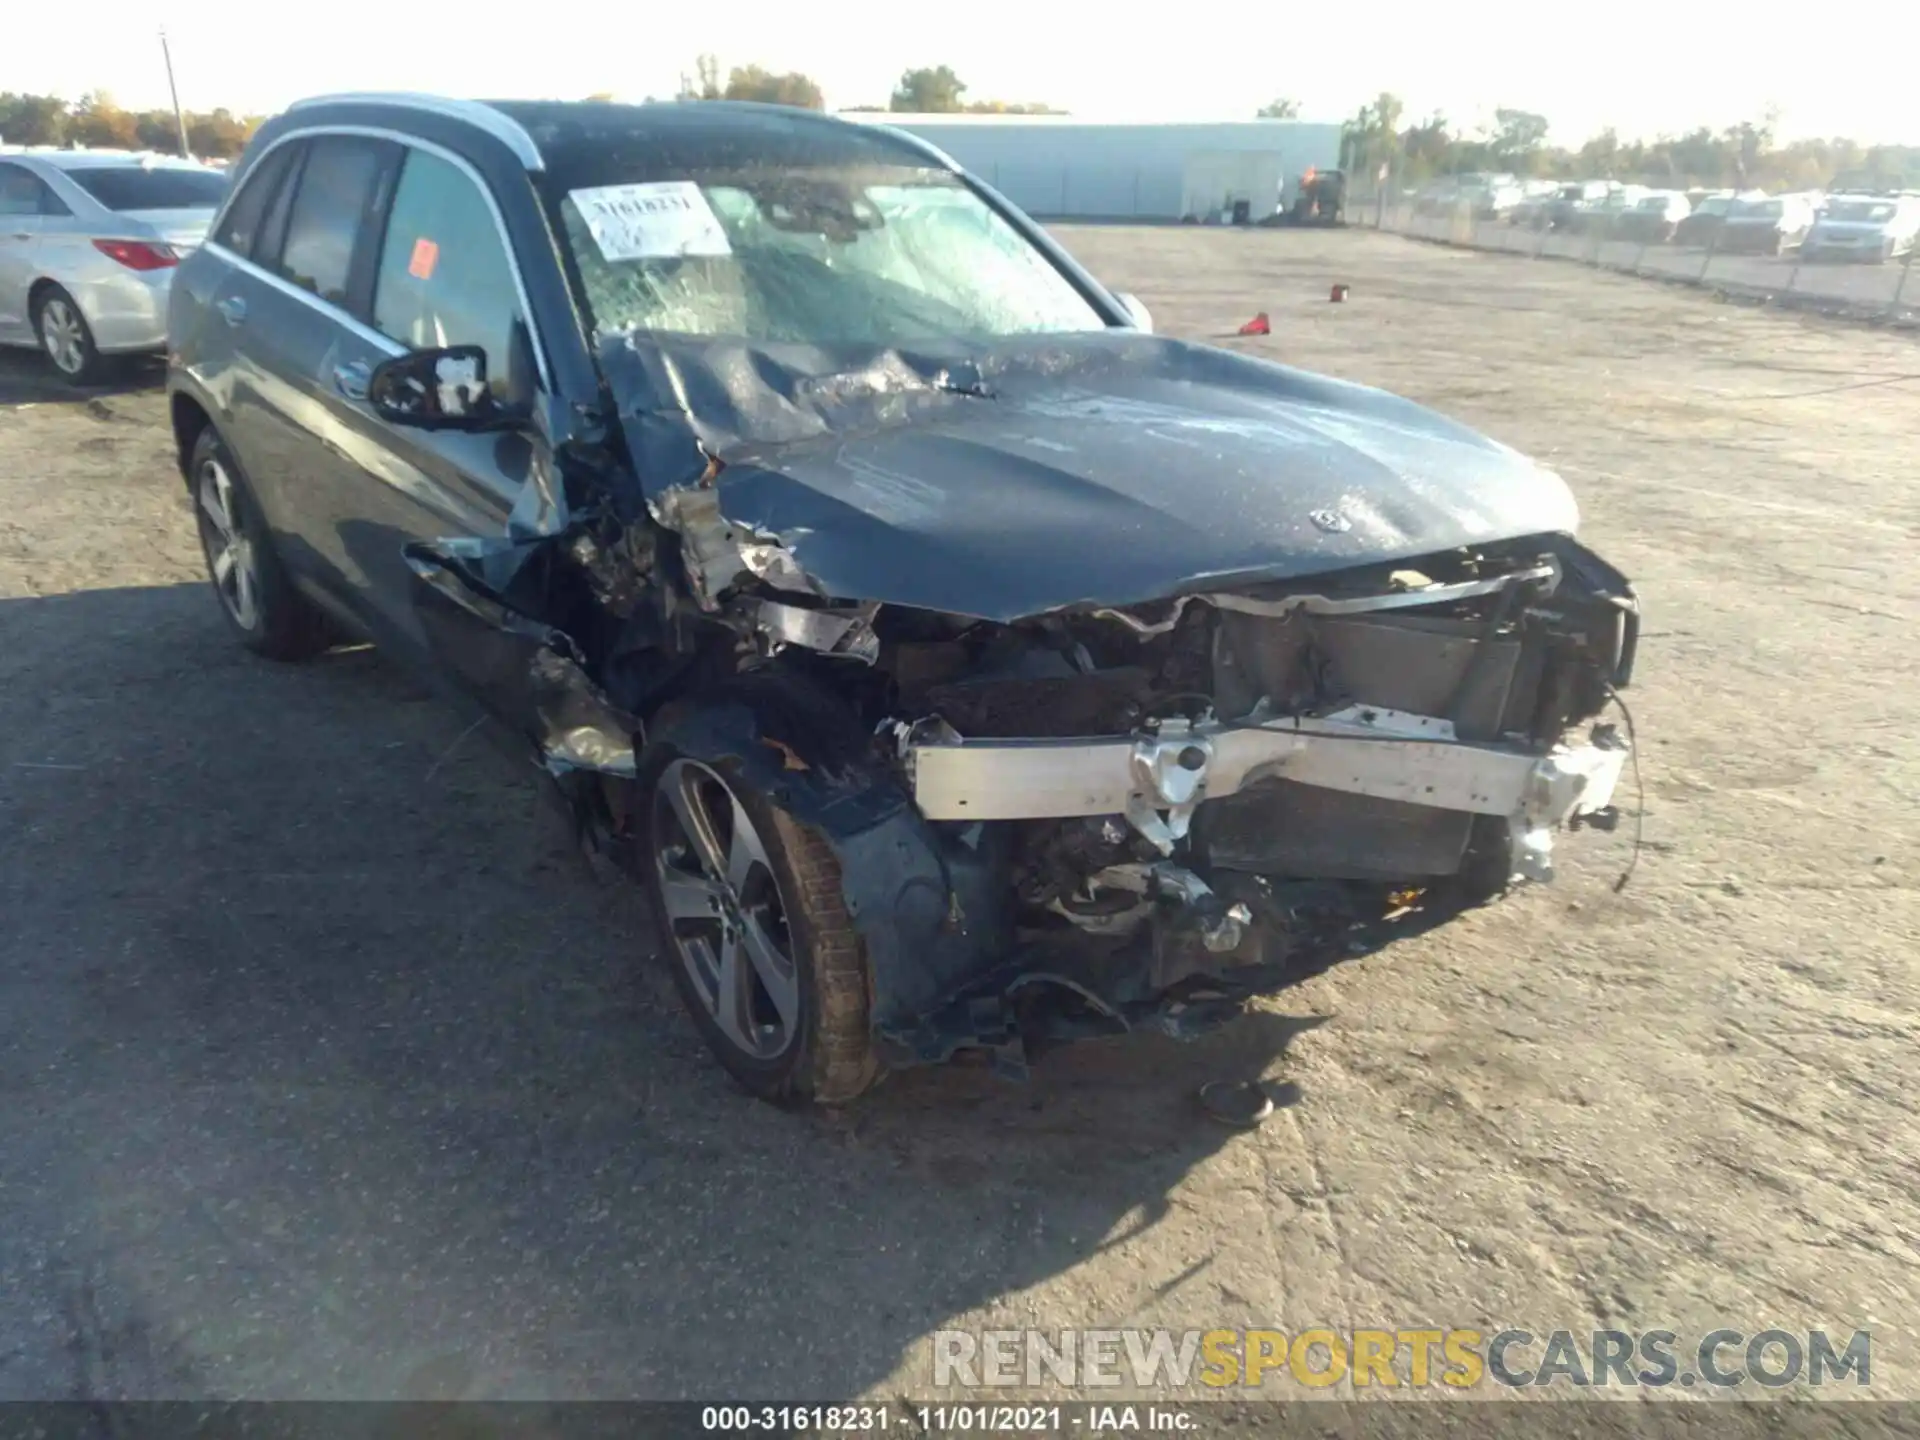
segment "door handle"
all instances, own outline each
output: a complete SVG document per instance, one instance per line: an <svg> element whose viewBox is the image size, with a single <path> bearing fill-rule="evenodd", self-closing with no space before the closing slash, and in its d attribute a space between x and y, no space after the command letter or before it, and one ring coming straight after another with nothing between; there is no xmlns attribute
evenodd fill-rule
<svg viewBox="0 0 1920 1440"><path fill-rule="evenodd" d="M230 327L239 325L245 320L247 313L245 300L238 296L228 296L216 302L214 308Z"/></svg>
<svg viewBox="0 0 1920 1440"><path fill-rule="evenodd" d="M356 401L365 399L371 374L371 366L362 360L335 366L332 372L336 388L346 397Z"/></svg>

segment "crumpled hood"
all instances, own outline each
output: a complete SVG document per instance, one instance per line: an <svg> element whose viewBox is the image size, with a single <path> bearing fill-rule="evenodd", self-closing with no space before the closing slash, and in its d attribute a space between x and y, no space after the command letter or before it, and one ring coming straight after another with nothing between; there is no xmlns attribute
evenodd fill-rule
<svg viewBox="0 0 1920 1440"><path fill-rule="evenodd" d="M651 506L669 489L697 485L716 457L719 512L732 524L778 540L822 593L1005 621L1081 603L1132 605L1200 588L1304 576L1539 533L1574 531L1578 511L1563 481L1507 447L1389 394L1207 347L1120 330L919 352L837 351L718 342L610 343L601 354Z"/></svg>

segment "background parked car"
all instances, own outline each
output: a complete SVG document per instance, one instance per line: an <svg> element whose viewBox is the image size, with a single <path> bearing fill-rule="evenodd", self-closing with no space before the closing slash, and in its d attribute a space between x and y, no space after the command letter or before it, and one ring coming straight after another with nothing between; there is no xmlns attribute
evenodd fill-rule
<svg viewBox="0 0 1920 1440"><path fill-rule="evenodd" d="M0 344L40 347L65 378L79 385L99 380L110 355L163 349L170 281L180 258L200 244L228 183L225 174L190 161L124 151L22 150L0 154Z"/></svg>
<svg viewBox="0 0 1920 1440"><path fill-rule="evenodd" d="M1692 207L1685 195L1670 191L1657 191L1641 196L1632 206L1616 217L1613 233L1617 238L1635 240L1647 243L1667 243L1674 239L1680 227L1690 215Z"/></svg>
<svg viewBox="0 0 1920 1440"><path fill-rule="evenodd" d="M1737 253L1784 254L1799 248L1812 228L1816 213L1814 203L1805 195L1737 199L1730 208L1720 228L1717 243L1721 250Z"/></svg>
<svg viewBox="0 0 1920 1440"><path fill-rule="evenodd" d="M1584 222L1588 211L1605 200L1612 187L1608 181L1588 181L1563 184L1542 210L1535 222L1536 228L1578 230Z"/></svg>
<svg viewBox="0 0 1920 1440"><path fill-rule="evenodd" d="M1705 192L1698 197L1690 196L1691 208L1688 214L1679 224L1674 238L1676 243L1691 246L1704 246L1716 242L1720 228L1737 199L1743 198L1730 191ZM1755 191L1754 198L1764 198Z"/></svg>
<svg viewBox="0 0 1920 1440"><path fill-rule="evenodd" d="M1852 260L1883 263L1910 254L1920 231L1920 197L1846 195L1832 198L1818 216L1802 247L1803 260Z"/></svg>
<svg viewBox="0 0 1920 1440"><path fill-rule="evenodd" d="M1596 200L1591 200L1576 208L1569 228L1613 238L1617 234L1620 219L1635 207L1649 192L1645 186L1607 182L1607 190Z"/></svg>

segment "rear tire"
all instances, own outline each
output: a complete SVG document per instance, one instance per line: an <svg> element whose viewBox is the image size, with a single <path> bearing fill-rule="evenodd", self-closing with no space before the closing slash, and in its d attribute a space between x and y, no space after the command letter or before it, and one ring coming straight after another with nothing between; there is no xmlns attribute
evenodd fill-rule
<svg viewBox="0 0 1920 1440"><path fill-rule="evenodd" d="M328 649L333 639L321 614L293 587L272 548L270 532L239 467L213 427L208 424L196 437L188 467L190 492L208 571L223 617L243 645L268 658L284 661L302 661Z"/></svg>
<svg viewBox="0 0 1920 1440"><path fill-rule="evenodd" d="M109 361L97 348L89 326L78 304L68 292L56 285L49 285L38 294L33 303L34 330L43 353L63 379L75 387L92 387L108 378Z"/></svg>
<svg viewBox="0 0 1920 1440"><path fill-rule="evenodd" d="M697 1028L720 1063L745 1089L763 1100L790 1104L846 1102L872 1086L881 1076L870 1036L870 971L865 946L846 908L838 859L824 835L781 810L724 762L710 765L658 744L646 754L639 777L645 827L640 868L675 984Z"/></svg>

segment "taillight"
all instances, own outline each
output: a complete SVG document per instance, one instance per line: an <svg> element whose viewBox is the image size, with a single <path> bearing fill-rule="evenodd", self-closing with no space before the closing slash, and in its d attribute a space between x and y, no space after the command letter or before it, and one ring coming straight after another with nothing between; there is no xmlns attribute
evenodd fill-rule
<svg viewBox="0 0 1920 1440"><path fill-rule="evenodd" d="M171 246L144 241L95 239L92 243L100 252L126 267L136 271L150 271L176 266L179 262L179 253Z"/></svg>

